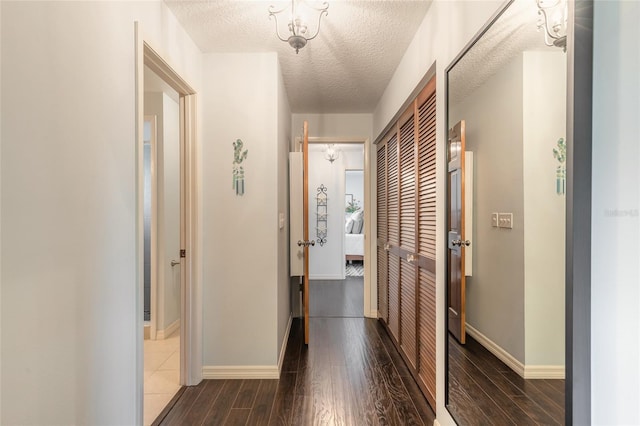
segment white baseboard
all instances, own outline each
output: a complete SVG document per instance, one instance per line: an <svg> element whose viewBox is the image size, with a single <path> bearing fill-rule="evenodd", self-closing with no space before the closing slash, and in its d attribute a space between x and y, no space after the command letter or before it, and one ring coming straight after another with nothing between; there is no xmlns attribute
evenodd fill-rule
<svg viewBox="0 0 640 426"><path fill-rule="evenodd" d="M371 310L367 313L365 313L365 317L369 318L378 319L378 311L374 309L372 310Z"/></svg>
<svg viewBox="0 0 640 426"><path fill-rule="evenodd" d="M279 370L277 365L270 366L203 366L202 373L203 379L279 379Z"/></svg>
<svg viewBox="0 0 640 426"><path fill-rule="evenodd" d="M438 420L436 419L434 419L434 426L440 426L440 424Z"/></svg>
<svg viewBox="0 0 640 426"><path fill-rule="evenodd" d="M565 379L565 367L556 365L525 365L525 369L524 376L525 379Z"/></svg>
<svg viewBox="0 0 640 426"><path fill-rule="evenodd" d="M309 277L310 280L342 280L346 278L339 274L337 275L314 275Z"/></svg>
<svg viewBox="0 0 640 426"><path fill-rule="evenodd" d="M293 318L293 313L291 313L288 322L283 341L281 347L278 362L278 369L279 375L282 370L282 367L289 337Z"/></svg>
<svg viewBox="0 0 640 426"><path fill-rule="evenodd" d="M466 323L466 327L467 333L521 377L527 379L564 379L565 375L565 367L556 365L525 365L518 360L505 350L476 329L472 326Z"/></svg>
<svg viewBox="0 0 640 426"><path fill-rule="evenodd" d="M157 330L156 337L157 340L163 340L167 338L173 333L180 328L180 319L177 319L171 324L169 326L162 330Z"/></svg>

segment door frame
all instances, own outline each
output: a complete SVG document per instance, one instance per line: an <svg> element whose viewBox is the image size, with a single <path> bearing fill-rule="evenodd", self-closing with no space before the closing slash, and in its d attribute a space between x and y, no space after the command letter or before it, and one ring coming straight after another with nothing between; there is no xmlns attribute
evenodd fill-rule
<svg viewBox="0 0 640 426"><path fill-rule="evenodd" d="M181 258L181 304L180 321L181 327L180 350L180 385L197 385L202 379L202 320L201 219L199 165L200 161L196 129L197 107L196 92L152 45L150 38L145 36L140 24L137 20L134 24L135 54L135 66L136 196L136 284L134 288L134 299L136 303L136 387L137 391L136 412L139 423L143 421L143 282L143 175L144 67L146 65L179 94L181 167L180 197L181 201L181 249L186 250L186 257Z"/></svg>
<svg viewBox="0 0 640 426"><path fill-rule="evenodd" d="M359 138L347 137L349 138L333 137L308 137L309 145L326 144L362 144L364 149L364 225L365 244L364 265L364 316L368 318L377 318L377 286L371 283L375 283L375 259L372 257L375 253L375 238L371 238L375 233L375 228L372 222L372 193L370 161L371 155L370 153L371 149L370 139L366 137ZM302 138L296 136L295 143L295 151L301 151Z"/></svg>

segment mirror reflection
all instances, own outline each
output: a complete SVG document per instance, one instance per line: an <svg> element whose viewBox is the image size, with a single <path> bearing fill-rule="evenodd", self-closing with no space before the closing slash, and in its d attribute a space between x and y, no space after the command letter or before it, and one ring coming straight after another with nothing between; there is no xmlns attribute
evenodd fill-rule
<svg viewBox="0 0 640 426"><path fill-rule="evenodd" d="M565 160L567 59L562 45L546 45L544 31L538 31L539 13L534 0L515 0L448 72L448 106L449 148L460 145L460 154L449 161L448 172L448 328L448 409L458 424L564 424L565 302Z"/></svg>

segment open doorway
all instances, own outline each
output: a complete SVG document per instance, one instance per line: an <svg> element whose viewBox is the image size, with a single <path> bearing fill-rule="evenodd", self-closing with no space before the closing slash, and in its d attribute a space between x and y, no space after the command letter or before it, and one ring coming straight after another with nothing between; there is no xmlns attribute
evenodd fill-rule
<svg viewBox="0 0 640 426"><path fill-rule="evenodd" d="M196 131L196 97L194 89L150 46L136 21L135 25L136 53L136 91L137 165L136 169L137 215L136 237L137 245L137 315L136 325L138 340L136 355L137 400L136 404L138 423L150 424L163 416L178 398L166 398L173 393L184 391L184 385L197 385L202 379L201 293L200 252L199 188ZM145 309L145 174L151 189L148 203L150 207L148 212L149 282L148 305ZM145 310L149 313L148 342L161 342L162 356L151 355L145 356ZM161 397L145 397L145 392L154 376L150 370L158 371L170 369L171 380L163 380L162 373L156 376L158 386L154 395L165 394ZM145 151L148 151L148 169L145 173ZM148 105L154 101L157 109L151 111ZM145 116L147 120L148 133L145 139Z"/></svg>
<svg viewBox="0 0 640 426"><path fill-rule="evenodd" d="M144 71L144 197L144 406L144 425L151 424L180 389L180 320L181 298L180 225L180 173L181 167L179 94L146 65Z"/></svg>
<svg viewBox="0 0 640 426"><path fill-rule="evenodd" d="M365 201L364 180L364 145L360 143L311 143L309 147L309 218L310 238L315 240L315 245L309 249L309 317L364 317L364 283L365 239L364 206Z"/></svg>

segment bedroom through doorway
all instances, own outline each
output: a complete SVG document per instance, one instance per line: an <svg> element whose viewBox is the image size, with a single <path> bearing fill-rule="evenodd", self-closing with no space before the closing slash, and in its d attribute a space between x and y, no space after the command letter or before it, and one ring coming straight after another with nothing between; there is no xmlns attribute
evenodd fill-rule
<svg viewBox="0 0 640 426"><path fill-rule="evenodd" d="M316 241L315 246L310 247L309 262L309 294L310 298L309 313L310 317L364 317L365 233L365 193L364 176L365 160L363 143L311 143L309 149L309 220L310 238Z"/></svg>

